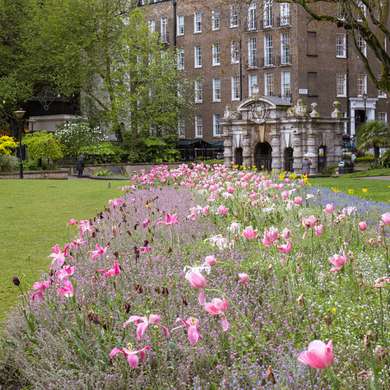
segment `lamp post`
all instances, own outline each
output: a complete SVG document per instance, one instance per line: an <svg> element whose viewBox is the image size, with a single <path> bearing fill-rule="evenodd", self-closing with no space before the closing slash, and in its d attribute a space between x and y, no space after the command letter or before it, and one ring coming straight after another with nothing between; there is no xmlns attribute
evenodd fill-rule
<svg viewBox="0 0 390 390"><path fill-rule="evenodd" d="M14 116L16 117L17 121L18 130L19 142L19 169L20 167L19 175L20 179L23 179L24 175L23 174L23 164L22 143L23 122L24 121L22 121L26 112L22 109L18 109L20 110L14 111Z"/></svg>

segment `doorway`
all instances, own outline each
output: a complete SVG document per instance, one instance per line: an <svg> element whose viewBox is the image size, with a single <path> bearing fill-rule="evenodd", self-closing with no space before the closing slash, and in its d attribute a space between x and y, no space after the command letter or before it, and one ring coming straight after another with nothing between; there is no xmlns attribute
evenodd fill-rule
<svg viewBox="0 0 390 390"><path fill-rule="evenodd" d="M254 158L255 162L255 164L258 170L265 170L270 171L272 168L272 148L270 144L266 142L262 142L264 143L258 143L255 148Z"/></svg>
<svg viewBox="0 0 390 390"><path fill-rule="evenodd" d="M235 165L242 166L243 164L243 150L240 146L239 148L236 148L234 154L234 161Z"/></svg>
<svg viewBox="0 0 390 390"><path fill-rule="evenodd" d="M362 124L366 123L367 119L366 111L364 110L355 110L355 126L356 132Z"/></svg>
<svg viewBox="0 0 390 390"><path fill-rule="evenodd" d="M292 172L293 170L293 148L291 147L286 147L284 151L284 170L288 172Z"/></svg>

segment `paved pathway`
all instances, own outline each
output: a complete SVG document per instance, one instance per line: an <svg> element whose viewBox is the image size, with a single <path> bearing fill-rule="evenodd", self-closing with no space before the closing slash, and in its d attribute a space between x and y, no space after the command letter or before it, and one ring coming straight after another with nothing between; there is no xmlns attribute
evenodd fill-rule
<svg viewBox="0 0 390 390"><path fill-rule="evenodd" d="M360 177L360 179L379 180L383 180L390 181L390 176L377 176L375 177Z"/></svg>

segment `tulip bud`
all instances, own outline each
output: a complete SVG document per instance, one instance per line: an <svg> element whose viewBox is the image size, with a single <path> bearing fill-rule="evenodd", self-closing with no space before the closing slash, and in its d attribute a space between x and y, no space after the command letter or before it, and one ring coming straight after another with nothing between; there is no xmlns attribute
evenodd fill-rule
<svg viewBox="0 0 390 390"><path fill-rule="evenodd" d="M15 286L19 286L20 284L20 279L16 276L15 275L12 279L12 281Z"/></svg>

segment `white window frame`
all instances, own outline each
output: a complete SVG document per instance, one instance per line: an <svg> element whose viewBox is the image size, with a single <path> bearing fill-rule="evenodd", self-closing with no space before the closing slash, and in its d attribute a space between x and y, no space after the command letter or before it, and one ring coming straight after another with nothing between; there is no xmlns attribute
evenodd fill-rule
<svg viewBox="0 0 390 390"><path fill-rule="evenodd" d="M272 11L273 4L273 0L264 0L263 7L263 27L266 28L271 28L273 25L273 9Z"/></svg>
<svg viewBox="0 0 390 390"><path fill-rule="evenodd" d="M204 103L203 102L203 81L201 80L195 80L194 83L194 100L196 104Z"/></svg>
<svg viewBox="0 0 390 390"><path fill-rule="evenodd" d="M231 41L231 64L239 64L240 60L240 45L238 41ZM237 57L235 57L236 55L237 53Z"/></svg>
<svg viewBox="0 0 390 390"><path fill-rule="evenodd" d="M281 52L280 55L281 61L281 65L286 65L291 63L291 57L290 38L290 34L287 32L282 32L280 35L280 48Z"/></svg>
<svg viewBox="0 0 390 390"><path fill-rule="evenodd" d="M219 114L213 114L213 136L216 137L220 137L223 135L221 123L221 115Z"/></svg>
<svg viewBox="0 0 390 390"><path fill-rule="evenodd" d="M216 31L220 30L221 26L221 11L218 9L214 9L216 10L212 10L212 31Z"/></svg>
<svg viewBox="0 0 390 390"><path fill-rule="evenodd" d="M212 81L212 101L215 102L221 102L221 79L217 78L216 80L215 77Z"/></svg>
<svg viewBox="0 0 390 390"><path fill-rule="evenodd" d="M202 12L200 11L196 11L194 14L194 34L197 34L202 32Z"/></svg>
<svg viewBox="0 0 390 390"><path fill-rule="evenodd" d="M154 20L149 20L148 23L149 32L151 33L155 33L156 31L156 21Z"/></svg>
<svg viewBox="0 0 390 390"><path fill-rule="evenodd" d="M230 5L230 20L229 24L230 28L237 28L239 25L239 14L238 7L234 4L232 5Z"/></svg>
<svg viewBox="0 0 390 390"><path fill-rule="evenodd" d="M249 74L248 77L248 96L250 97L254 96L254 91L253 91L255 87L258 88L258 75L256 74Z"/></svg>
<svg viewBox="0 0 390 390"><path fill-rule="evenodd" d="M166 17L161 17L160 20L160 32L161 42L166 43L168 43L168 18Z"/></svg>
<svg viewBox="0 0 390 390"><path fill-rule="evenodd" d="M248 66L254 68L252 67L257 67L257 56L258 58L257 49L257 38L255 37L249 37L248 42Z"/></svg>
<svg viewBox="0 0 390 390"><path fill-rule="evenodd" d="M378 121L383 121L384 123L388 123L388 113L386 112L378 112L377 117ZM383 116L383 119L379 118L382 116Z"/></svg>
<svg viewBox="0 0 390 390"><path fill-rule="evenodd" d="M287 26L291 24L290 19L291 16L290 11L290 3L280 3L280 26Z"/></svg>
<svg viewBox="0 0 390 390"><path fill-rule="evenodd" d="M183 119L179 119L178 122L177 129L178 137L181 138L185 138L185 120Z"/></svg>
<svg viewBox="0 0 390 390"><path fill-rule="evenodd" d="M290 97L292 92L291 83L291 72L289 71L282 71L281 74L281 96L284 97ZM288 84L287 82L288 79Z"/></svg>
<svg viewBox="0 0 390 390"><path fill-rule="evenodd" d="M201 46L195 46L194 49L194 68L198 68L196 69L202 68L202 50Z"/></svg>
<svg viewBox="0 0 390 390"><path fill-rule="evenodd" d="M336 76L336 97L346 97L347 95L347 74L343 73L337 73ZM338 84L341 82L342 82L342 84ZM341 91L342 88L342 93Z"/></svg>
<svg viewBox="0 0 390 390"><path fill-rule="evenodd" d="M366 58L367 56L367 43L360 34L357 38L357 42L358 49L359 47L361 52Z"/></svg>
<svg viewBox="0 0 390 390"><path fill-rule="evenodd" d="M358 97L363 97L363 95L367 94L367 74L359 74L357 80L357 93ZM363 87L363 91L359 91L360 87ZM360 93L361 92L363 93Z"/></svg>
<svg viewBox="0 0 390 390"><path fill-rule="evenodd" d="M256 1L252 1L248 8L247 21L247 25L248 31L256 31L257 29L257 6L255 2Z"/></svg>
<svg viewBox="0 0 390 390"><path fill-rule="evenodd" d="M347 38L345 33L337 33L336 36L336 58L347 58Z"/></svg>
<svg viewBox="0 0 390 390"><path fill-rule="evenodd" d="M184 36L185 34L185 19L184 15L178 15L177 18L177 36Z"/></svg>
<svg viewBox="0 0 390 390"><path fill-rule="evenodd" d="M203 138L203 120L202 116L199 115L195 115L194 126L195 124L195 138Z"/></svg>
<svg viewBox="0 0 390 390"><path fill-rule="evenodd" d="M184 70L185 68L185 61L184 52L184 48L178 48L177 53L177 69L180 70Z"/></svg>
<svg viewBox="0 0 390 390"><path fill-rule="evenodd" d="M274 74L268 72L264 74L264 96L274 96L275 93L274 88Z"/></svg>
<svg viewBox="0 0 390 390"><path fill-rule="evenodd" d="M239 76L232 76L231 79L231 100L234 101L239 101L240 99L240 80Z"/></svg>
<svg viewBox="0 0 390 390"><path fill-rule="evenodd" d="M264 66L273 66L273 38L271 34L265 34L264 37Z"/></svg>
<svg viewBox="0 0 390 390"><path fill-rule="evenodd" d="M217 42L212 45L212 66L220 66L221 64L221 46L219 42Z"/></svg>

